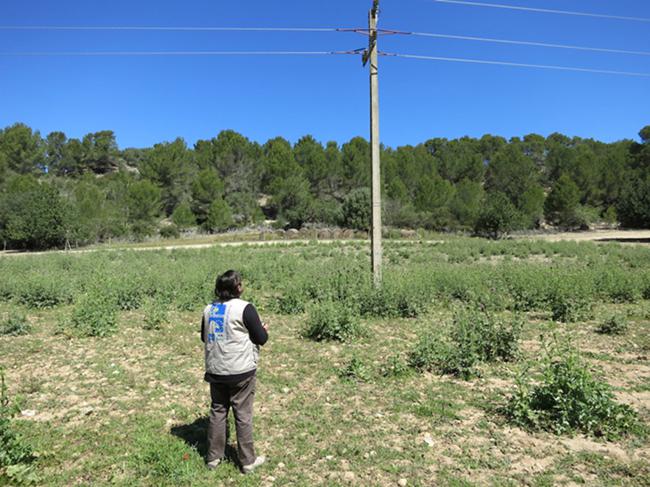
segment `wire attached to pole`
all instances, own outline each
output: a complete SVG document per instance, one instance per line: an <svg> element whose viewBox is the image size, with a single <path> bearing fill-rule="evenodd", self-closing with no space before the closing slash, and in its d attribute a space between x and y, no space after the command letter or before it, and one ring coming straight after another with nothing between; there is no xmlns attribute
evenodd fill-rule
<svg viewBox="0 0 650 487"><path fill-rule="evenodd" d="M629 16L624 16L575 11L568 11L552 9L527 7L513 5L489 3L461 0L432 0L433 2L478 7L505 9L529 12L551 14L578 16L616 20L643 22L650 23L650 18L646 18Z"/></svg>
<svg viewBox="0 0 650 487"><path fill-rule="evenodd" d="M397 57L401 58L451 62L488 65L506 66L541 69L567 71L601 74L625 76L635 77L650 78L650 73L633 72L574 67L566 66L521 63L476 59L433 56L405 54L385 52L380 52L379 55L387 57Z"/></svg>

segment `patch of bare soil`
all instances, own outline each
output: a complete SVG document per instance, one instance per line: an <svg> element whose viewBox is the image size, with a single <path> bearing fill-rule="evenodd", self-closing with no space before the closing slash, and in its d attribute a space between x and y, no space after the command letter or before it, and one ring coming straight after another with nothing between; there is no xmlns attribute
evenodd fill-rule
<svg viewBox="0 0 650 487"><path fill-rule="evenodd" d="M559 241L595 241L610 242L633 243L650 245L650 230L592 230L580 232L566 232L551 234L544 234L522 237L526 239L545 240L554 242Z"/></svg>

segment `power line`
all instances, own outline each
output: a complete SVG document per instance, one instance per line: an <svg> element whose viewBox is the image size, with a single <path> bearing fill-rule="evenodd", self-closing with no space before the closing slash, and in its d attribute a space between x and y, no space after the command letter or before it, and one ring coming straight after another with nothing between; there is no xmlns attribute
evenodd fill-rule
<svg viewBox="0 0 650 487"><path fill-rule="evenodd" d="M573 11L569 11L550 9L526 7L512 5L489 3L478 2L462 0L432 0L433 2L471 6L504 9L541 13L567 15L578 16L616 20L634 21L650 23L650 18L612 15Z"/></svg>
<svg viewBox="0 0 650 487"><path fill-rule="evenodd" d="M136 57L161 57L170 56L174 57L191 56L199 57L204 56L310 56L333 55L357 55L361 54L360 50L352 50L348 51L34 51L12 52L0 52L0 56L21 57L109 57L113 56ZM416 55L396 53L381 52L380 55L387 57L466 63L486 65L494 65L579 72L650 78L650 73L632 72L563 66L520 63L462 58Z"/></svg>
<svg viewBox="0 0 650 487"><path fill-rule="evenodd" d="M540 42L524 41L502 39L481 37L472 36L454 35L435 33L409 32L404 32L404 34L416 36L447 39L472 41L494 43L550 48L577 50L618 54L626 54L633 55L650 56L650 52L646 51L640 51L606 48L591 47Z"/></svg>
<svg viewBox="0 0 650 487"><path fill-rule="evenodd" d="M70 56L91 57L95 56L99 57L118 56L238 56L308 56L358 54L358 51L25 51L21 52L0 52L0 56L10 56L57 57Z"/></svg>
<svg viewBox="0 0 650 487"><path fill-rule="evenodd" d="M175 31L188 32L270 32L321 33L325 32L346 33L358 33L367 34L367 30L360 28L325 28L281 27L210 27L188 26L0 26L0 30L55 31L164 31L171 32ZM436 33L414 32L386 29L378 29L378 34L407 35L422 37L436 38L517 45L537 47L566 49L619 54L650 56L650 52L642 51L569 45L553 43L526 41Z"/></svg>
<svg viewBox="0 0 650 487"><path fill-rule="evenodd" d="M566 71L601 74L638 77L650 78L650 73L645 73L585 68L565 66L520 63L486 60L432 56L417 55L394 53L382 52L381 55L388 57L395 57L411 59L427 60L451 62L476 64L505 66L529 68Z"/></svg>
<svg viewBox="0 0 650 487"><path fill-rule="evenodd" d="M135 31L188 31L225 32L321 32L346 32L354 29L321 28L267 27L210 27L188 26L0 26L0 30L29 31Z"/></svg>

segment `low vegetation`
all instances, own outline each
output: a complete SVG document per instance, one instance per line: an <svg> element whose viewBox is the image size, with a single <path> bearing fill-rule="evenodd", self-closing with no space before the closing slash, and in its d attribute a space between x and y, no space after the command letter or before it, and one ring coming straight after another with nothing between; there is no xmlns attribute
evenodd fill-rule
<svg viewBox="0 0 650 487"><path fill-rule="evenodd" d="M0 258L0 299L0 359L8 378L2 420L3 452L2 481L64 486L78 484L107 485L396 485L405 479L408 485L636 485L649 476L647 436L650 408L647 395L650 375L650 304L646 298L650 273L650 251L647 247L565 242L495 241L430 234L425 241L386 241L384 286L378 290L371 283L368 245L360 241L139 252L119 250ZM216 274L232 267L244 275L245 294L270 324L270 342L262 349L256 403L256 447L269 458L267 465L251 476L241 476L232 460L210 472L203 465L209 396L203 380L202 350L198 331L201 308L212 298Z"/></svg>
<svg viewBox="0 0 650 487"><path fill-rule="evenodd" d="M24 335L30 333L31 329L31 325L27 319L26 315L22 312L14 310L10 311L0 318L0 335L12 335L10 336Z"/></svg>
<svg viewBox="0 0 650 487"><path fill-rule="evenodd" d="M450 329L447 335L442 335L437 331L428 331L422 336L409 357L409 364L414 368L421 371L437 371L443 374L452 374L467 379L480 375L479 364L500 361L509 361L515 358L518 348L518 341L522 326L521 318L515 317L508 321L498 318L491 313L476 309L468 308L456 312Z"/></svg>
<svg viewBox="0 0 650 487"><path fill-rule="evenodd" d="M546 429L558 434L581 432L612 439L625 435L639 434L640 426L637 414L630 406L616 402L610 386L605 382L594 377L587 365L575 350L555 345L547 351L542 363L541 379L536 385L531 385L529 377L525 375L519 378L516 391L508 404L507 413L514 423L526 427Z"/></svg>
<svg viewBox="0 0 650 487"><path fill-rule="evenodd" d="M33 461L34 457L31 447L15 430L13 420L19 409L16 403L12 402L8 396L5 381L5 373L4 369L0 367L0 481L12 483L32 483L36 481L37 477L30 463Z"/></svg>

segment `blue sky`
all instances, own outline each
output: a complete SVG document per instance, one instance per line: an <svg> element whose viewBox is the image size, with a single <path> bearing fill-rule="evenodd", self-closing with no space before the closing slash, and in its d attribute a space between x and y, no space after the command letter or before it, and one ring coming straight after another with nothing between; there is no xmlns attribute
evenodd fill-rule
<svg viewBox="0 0 650 487"><path fill-rule="evenodd" d="M181 136L190 144L231 128L260 143L279 135L294 142L302 135L311 134L321 141L335 140L342 143L357 135L368 137L368 75L357 56L271 57L21 57L0 55L0 128L21 121L45 134L60 129L72 138L103 129L114 130L120 147L144 147ZM380 58L381 139L388 146L416 144L433 137L481 136L487 133L506 137L557 132L608 141L635 138L642 127L650 123L650 78L642 78L390 58ZM286 1L152 0L98 2L85 0L38 0L27 2L0 2L0 25L116 26L365 27L371 0ZM650 52L650 23L547 14L446 4L428 0L381 0L380 28L646 51ZM37 31L0 30L0 51L215 50L278 50L323 51L356 49L368 44L364 35L344 33L304 33ZM381 51L650 73L650 56L623 55L435 39L393 36L380 38ZM490 0L494 3L650 18L650 2L644 0Z"/></svg>

